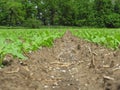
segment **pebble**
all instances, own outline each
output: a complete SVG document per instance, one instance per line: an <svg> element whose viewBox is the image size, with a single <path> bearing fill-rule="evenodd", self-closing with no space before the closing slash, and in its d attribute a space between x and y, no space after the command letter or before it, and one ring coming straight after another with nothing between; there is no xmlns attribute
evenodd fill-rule
<svg viewBox="0 0 120 90"><path fill-rule="evenodd" d="M55 88L55 86L51 87L54 88Z"/></svg>
<svg viewBox="0 0 120 90"><path fill-rule="evenodd" d="M32 53L32 51L29 51L29 53Z"/></svg>
<svg viewBox="0 0 120 90"><path fill-rule="evenodd" d="M51 76L51 78L55 78L55 76Z"/></svg>
<svg viewBox="0 0 120 90"><path fill-rule="evenodd" d="M58 67L56 67L56 70L60 70L60 68Z"/></svg>
<svg viewBox="0 0 120 90"><path fill-rule="evenodd" d="M53 68L54 71L57 69Z"/></svg>
<svg viewBox="0 0 120 90"><path fill-rule="evenodd" d="M76 81L79 81L79 79L76 79Z"/></svg>
<svg viewBox="0 0 120 90"><path fill-rule="evenodd" d="M75 75L72 75L72 79L74 76Z"/></svg>
<svg viewBox="0 0 120 90"><path fill-rule="evenodd" d="M45 85L44 88L48 88L50 86Z"/></svg>
<svg viewBox="0 0 120 90"><path fill-rule="evenodd" d="M49 70L52 70L52 67L49 67Z"/></svg>
<svg viewBox="0 0 120 90"><path fill-rule="evenodd" d="M69 86L70 86L70 84L66 84Z"/></svg>
<svg viewBox="0 0 120 90"><path fill-rule="evenodd" d="M57 81L56 83L54 83L55 86L59 86L58 85Z"/></svg>
<svg viewBox="0 0 120 90"><path fill-rule="evenodd" d="M65 73L66 71L67 70L62 70L60 71Z"/></svg>
<svg viewBox="0 0 120 90"><path fill-rule="evenodd" d="M78 72L78 69L76 68L72 68L70 71L71 74L74 74Z"/></svg>
<svg viewBox="0 0 120 90"><path fill-rule="evenodd" d="M85 84L86 88L88 85L89 84Z"/></svg>

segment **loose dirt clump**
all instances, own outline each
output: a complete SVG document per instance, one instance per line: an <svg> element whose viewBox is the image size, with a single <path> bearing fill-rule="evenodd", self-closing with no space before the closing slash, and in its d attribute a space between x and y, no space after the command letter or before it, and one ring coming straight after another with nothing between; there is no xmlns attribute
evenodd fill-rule
<svg viewBox="0 0 120 90"><path fill-rule="evenodd" d="M120 90L120 51L113 51L105 48L96 44L91 43L73 36L70 31L67 31L63 37L55 40L54 42L54 46L52 48L48 48L44 47L40 50L28 54L26 55L30 58L28 60L24 61L15 60L11 57L5 59L9 59L11 60L6 60L11 62L11 64L6 64L9 65L2 69L0 69L0 90Z"/></svg>

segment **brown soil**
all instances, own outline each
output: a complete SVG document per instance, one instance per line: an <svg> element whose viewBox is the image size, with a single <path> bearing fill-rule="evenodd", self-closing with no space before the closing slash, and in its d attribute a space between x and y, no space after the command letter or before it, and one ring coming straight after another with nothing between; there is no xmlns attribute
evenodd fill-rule
<svg viewBox="0 0 120 90"><path fill-rule="evenodd" d="M120 51L115 51L109 50L96 44L91 43L80 39L71 35L71 34L68 30L63 37L54 41L54 46L51 48L45 48L45 47L40 50L28 54L26 55L30 58L29 59L25 61L13 60L11 56L6 56L6 60L10 62L9 63L8 66L2 69L0 69L0 90L120 90Z"/></svg>

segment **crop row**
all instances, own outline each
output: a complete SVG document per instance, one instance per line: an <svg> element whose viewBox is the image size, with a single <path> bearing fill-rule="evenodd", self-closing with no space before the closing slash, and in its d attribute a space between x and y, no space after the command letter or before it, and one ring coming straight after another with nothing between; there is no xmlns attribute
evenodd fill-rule
<svg viewBox="0 0 120 90"><path fill-rule="evenodd" d="M88 41L103 45L108 48L115 49L119 49L120 43L120 30L118 29L83 29L81 30L74 30L76 31L71 30L74 35L78 37L82 38Z"/></svg>
<svg viewBox="0 0 120 90"><path fill-rule="evenodd" d="M0 31L0 65L2 65L3 59L6 54L11 54L16 57L22 59L28 59L26 58L28 57L24 56L24 52L29 52L39 49L43 46L52 46L53 44L53 40L57 38L62 36L64 32L53 30L4 30Z"/></svg>

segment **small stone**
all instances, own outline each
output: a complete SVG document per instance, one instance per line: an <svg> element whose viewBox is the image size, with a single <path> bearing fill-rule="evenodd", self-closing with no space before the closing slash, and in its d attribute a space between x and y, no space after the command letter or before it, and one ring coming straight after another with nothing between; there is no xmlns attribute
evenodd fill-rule
<svg viewBox="0 0 120 90"><path fill-rule="evenodd" d="M53 68L54 71L57 69Z"/></svg>
<svg viewBox="0 0 120 90"><path fill-rule="evenodd" d="M44 88L48 88L47 84L46 86L45 84Z"/></svg>
<svg viewBox="0 0 120 90"><path fill-rule="evenodd" d="M76 79L76 81L79 81L79 79Z"/></svg>
<svg viewBox="0 0 120 90"><path fill-rule="evenodd" d="M29 53L32 53L32 51L29 51Z"/></svg>
<svg viewBox="0 0 120 90"><path fill-rule="evenodd" d="M55 68L58 70L61 68L57 67Z"/></svg>
<svg viewBox="0 0 120 90"><path fill-rule="evenodd" d="M69 86L70 86L70 84L66 84Z"/></svg>
<svg viewBox="0 0 120 90"><path fill-rule="evenodd" d="M60 71L65 73L66 71L67 70L62 70Z"/></svg>
<svg viewBox="0 0 120 90"><path fill-rule="evenodd" d="M78 69L76 68L72 68L70 72L72 74L74 74L78 72Z"/></svg>
<svg viewBox="0 0 120 90"><path fill-rule="evenodd" d="M55 86L51 87L54 88L55 88Z"/></svg>
<svg viewBox="0 0 120 90"><path fill-rule="evenodd" d="M56 76L51 76L51 78L54 78Z"/></svg>
<svg viewBox="0 0 120 90"><path fill-rule="evenodd" d="M58 86L58 83L56 82L53 84L56 86Z"/></svg>
<svg viewBox="0 0 120 90"><path fill-rule="evenodd" d="M85 84L86 88L88 85L89 84Z"/></svg>
<svg viewBox="0 0 120 90"><path fill-rule="evenodd" d="M72 79L74 77L72 74Z"/></svg>

